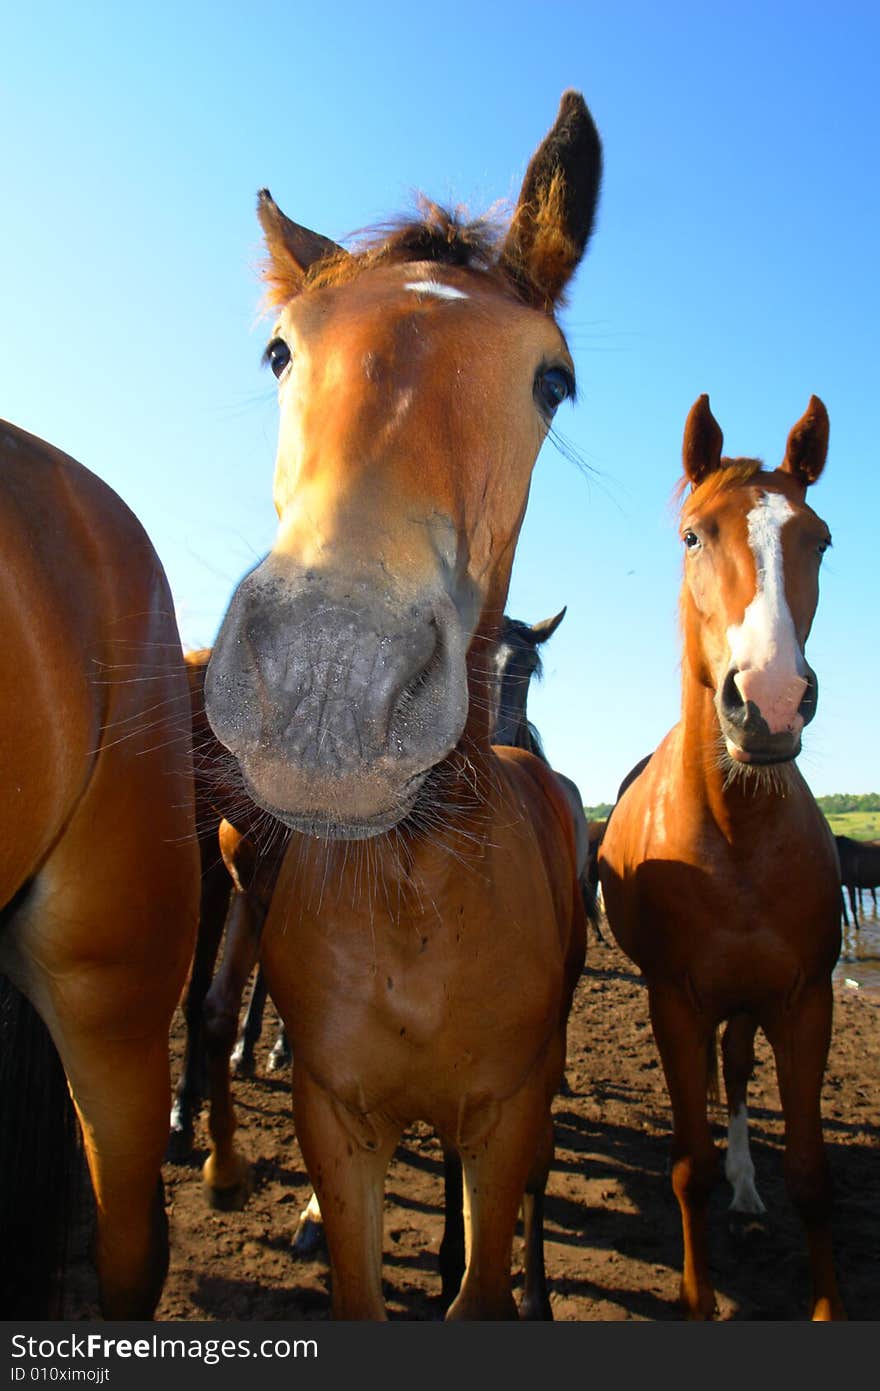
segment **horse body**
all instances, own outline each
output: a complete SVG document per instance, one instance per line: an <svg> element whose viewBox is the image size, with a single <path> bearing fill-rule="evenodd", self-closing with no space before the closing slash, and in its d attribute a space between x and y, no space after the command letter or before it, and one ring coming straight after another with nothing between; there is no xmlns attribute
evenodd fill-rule
<svg viewBox="0 0 880 1391"><path fill-rule="evenodd" d="M651 1019L674 1109L673 1186L681 1208L684 1243L683 1304L690 1317L710 1317L714 1306L706 1249L706 1202L717 1164L705 1110L714 1029L727 1021L722 1047L730 1118L727 1166L737 1210L761 1211L747 1140L745 1103L755 1029L762 1026L773 1047L786 1126L786 1179L807 1229L814 1288L813 1317L842 1316L833 1267L829 1229L830 1189L821 1131L820 1090L831 1032L831 973L840 950L839 883L832 833L794 762L804 724L815 711L815 680L802 654L817 602L819 557L827 542L827 527L804 502L805 489L821 473L827 445L827 416L817 398L791 434L782 469L767 473L755 462L721 459L721 435L703 397L693 407L685 436L685 467L693 491L681 510L683 535L688 552L681 607L685 641L681 721L624 785L599 849L600 874L608 923L622 948L641 969L648 985Z"/></svg>
<svg viewBox="0 0 880 1391"><path fill-rule="evenodd" d="M873 893L876 901L876 890L880 885L880 841L861 841L842 835L834 835L838 856L842 891L848 894L855 928L859 927L858 905L861 892L867 888ZM844 921L847 922L845 902L842 898Z"/></svg>
<svg viewBox="0 0 880 1391"><path fill-rule="evenodd" d="M193 833L193 797L186 687L171 599L159 561L136 519L105 484L59 451L10 425L3 425L0 489L0 625L4 654L0 685L0 753L5 789L0 836L0 902L7 906L0 935L0 967L42 1016L60 1054L80 1121L98 1209L97 1260L104 1312L109 1316L149 1317L160 1292L168 1257L159 1172L167 1133L169 1091L168 1030L191 956L196 920L197 874Z"/></svg>
<svg viewBox="0 0 880 1391"><path fill-rule="evenodd" d="M509 1257L522 1192L540 1196L552 1153L549 1101L561 1080L565 1018L584 947L584 917L575 873L572 823L558 784L535 758L491 750L488 676L480 656L497 638L533 465L555 407L571 389L573 365L551 309L580 259L592 227L601 164L597 134L581 97L567 93L552 131L531 161L513 220L502 242L431 207L425 217L352 257L285 218L265 192L259 208L270 256L268 280L280 312L267 356L279 380L281 419L274 489L280 529L271 554L239 585L218 636L206 678L206 709L215 734L236 755L248 793L292 831L261 941L264 971L293 1043L296 1128L325 1221L337 1317L381 1317L381 1216L385 1169L405 1123L422 1116L459 1149L464 1166L467 1258L451 1317L514 1315Z"/></svg>

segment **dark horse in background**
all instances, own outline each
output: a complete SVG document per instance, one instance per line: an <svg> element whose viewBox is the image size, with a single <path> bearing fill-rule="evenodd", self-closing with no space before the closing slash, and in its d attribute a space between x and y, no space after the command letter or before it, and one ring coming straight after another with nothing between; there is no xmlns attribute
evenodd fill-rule
<svg viewBox="0 0 880 1391"><path fill-rule="evenodd" d="M543 761L521 750L492 746L486 653L498 636L533 466L557 406L573 389L573 364L553 311L591 235L601 167L599 136L580 94L565 93L555 125L530 162L511 224L497 235L427 204L423 215L350 254L286 218L265 191L258 206L269 255L267 278L278 315L266 356L279 382L280 432L274 487L279 526L273 550L239 585L215 643L206 678L206 711L217 737L234 753L248 795L292 831L259 946L268 985L292 1041L295 1129L323 1214L331 1268L333 1312L339 1318L384 1318L381 1232L386 1168L405 1127L424 1119L460 1157L464 1173L465 1269L449 1318L515 1318L511 1281L512 1239L521 1202L527 1214L525 1313L548 1314L541 1242L541 1203L553 1152L551 1104L563 1074L567 1012L583 962L586 924L577 873L573 820L559 782ZM246 1187L246 1163L213 1129L207 1181L234 1192Z"/></svg>
<svg viewBox="0 0 880 1391"><path fill-rule="evenodd" d="M840 867L842 897L841 901L844 924L849 925L844 894L848 895L853 924L857 930L860 926L859 911L861 893L866 890L872 891L876 906L876 891L880 884L880 841L860 841L844 835L834 835Z"/></svg>
<svg viewBox="0 0 880 1391"><path fill-rule="evenodd" d="M773 1048L785 1126L785 1179L806 1231L812 1282L811 1316L818 1321L846 1317L836 1282L831 1235L831 1187L822 1131L821 1090L832 1026L832 974L841 945L839 873L831 830L796 765L803 728L815 715L817 682L803 654L817 605L820 558L831 542L827 525L806 502L806 494L824 470L829 434L828 413L815 395L789 435L781 467L766 471L758 460L722 457L722 433L702 395L688 415L683 448L685 479L679 527L686 560L680 610L684 641L681 720L626 786L610 817L598 856L607 921L622 950L641 968L647 985L651 1020L674 1113L672 1186L680 1207L684 1253L680 1298L688 1318L709 1319L716 1307L708 1260L708 1199L719 1161L707 1117L707 1092L715 1056L714 1033L723 1024L722 1052L729 1121L725 1171L734 1189L733 1210L763 1212L748 1144L746 1094L758 1026Z"/></svg>
<svg viewBox="0 0 880 1391"><path fill-rule="evenodd" d="M497 706L494 718L493 743L526 749L549 765L538 730L528 718L527 707L529 687L532 679L541 679L543 668L539 648L555 633L567 611L566 606L553 617L531 625L505 615L491 658L496 677ZM572 779L554 769L570 807L575 828L578 873L586 914L601 941L596 894L596 881L591 882L589 873L590 831L580 790Z"/></svg>
<svg viewBox="0 0 880 1391"><path fill-rule="evenodd" d="M55 1229L69 1184L61 1163L72 1131L61 1106L69 1086L95 1195L97 1219L95 1255L102 1313L107 1318L151 1318L167 1271L168 1239L160 1172L168 1132L170 1023L191 961L197 918L198 867L194 838L190 721L182 655L171 596L159 560L138 521L111 489L70 457L10 424L0 426L0 712L0 763L4 778L0 818L0 977L3 996L0 1077L0 1312L4 1318L60 1317L57 1267L63 1262L65 1239Z"/></svg>

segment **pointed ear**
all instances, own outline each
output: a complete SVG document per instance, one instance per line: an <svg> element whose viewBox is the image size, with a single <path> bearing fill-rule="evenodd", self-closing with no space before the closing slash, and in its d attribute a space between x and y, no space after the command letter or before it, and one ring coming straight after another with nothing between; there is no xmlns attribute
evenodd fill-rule
<svg viewBox="0 0 880 1391"><path fill-rule="evenodd" d="M268 189L263 188L258 195L257 214L264 234L268 255L264 276L269 287L269 301L278 306L301 291L305 273L317 261L328 257L347 254L336 243L292 221L284 215L275 203Z"/></svg>
<svg viewBox="0 0 880 1391"><path fill-rule="evenodd" d="M553 635L564 617L567 610L567 605L557 615L531 626L532 642L537 645L545 642Z"/></svg>
<svg viewBox="0 0 880 1391"><path fill-rule="evenodd" d="M708 393L699 397L690 410L686 423L683 444L683 460L684 470L693 487L697 486L712 472L720 468L723 439L722 432L710 409Z"/></svg>
<svg viewBox="0 0 880 1391"><path fill-rule="evenodd" d="M563 94L555 124L529 162L516 208L500 255L500 264L524 298L542 308L551 310L580 262L593 228L602 171L601 139L581 94L570 90Z"/></svg>
<svg viewBox="0 0 880 1391"><path fill-rule="evenodd" d="M794 476L805 488L816 481L823 471L828 449L830 426L828 414L823 402L812 394L806 412L792 428L788 437L784 459L780 467Z"/></svg>

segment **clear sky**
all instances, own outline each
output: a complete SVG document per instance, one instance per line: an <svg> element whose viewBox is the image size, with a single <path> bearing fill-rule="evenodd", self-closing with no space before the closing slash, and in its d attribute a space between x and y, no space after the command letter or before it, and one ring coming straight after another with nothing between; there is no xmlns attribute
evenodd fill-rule
<svg viewBox="0 0 880 1391"><path fill-rule="evenodd" d="M258 318L256 190L266 184L287 214L337 240L409 207L414 190L479 211L516 195L528 158L552 122L564 88L582 90L603 136L606 174L596 234L562 319L577 365L580 402L562 407L557 424L595 472L586 476L547 444L538 461L507 611L529 622L569 609L545 653L545 678L528 705L553 763L576 780L587 803L613 799L620 779L677 719L679 700L677 605L681 558L670 495L679 476L682 429L692 400L707 390L729 454L757 454L773 466L813 391L825 401L832 421L828 469L810 497L834 533L808 656L820 679L820 705L799 763L815 793L878 791L878 463L874 437L880 381L878 260L880 8L870 3L572 3L332 4L112 4L47 3L4 7L0 126L4 130L0 230L0 414L76 456L120 492L146 526L168 571L187 645L211 644L235 582L271 544L274 518L270 497L276 426L274 379L258 364L269 325Z"/></svg>

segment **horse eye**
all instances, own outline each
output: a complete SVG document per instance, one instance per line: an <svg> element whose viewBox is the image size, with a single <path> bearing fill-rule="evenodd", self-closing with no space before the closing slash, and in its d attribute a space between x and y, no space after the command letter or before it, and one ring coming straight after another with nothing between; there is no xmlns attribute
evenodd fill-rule
<svg viewBox="0 0 880 1391"><path fill-rule="evenodd" d="M561 368L551 368L540 371L536 376L534 390L536 399L540 409L547 415L553 415L561 403L574 394L574 382L569 373Z"/></svg>
<svg viewBox="0 0 880 1391"><path fill-rule="evenodd" d="M692 550L700 546L700 541L695 532L689 530L684 533L682 538L686 548Z"/></svg>
<svg viewBox="0 0 880 1391"><path fill-rule="evenodd" d="M276 378L278 379L291 361L291 352L289 346L280 338L275 338L268 345L263 354L263 361L269 365Z"/></svg>

